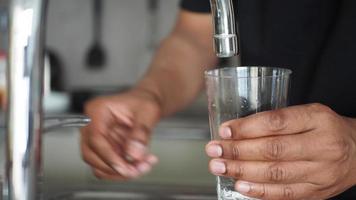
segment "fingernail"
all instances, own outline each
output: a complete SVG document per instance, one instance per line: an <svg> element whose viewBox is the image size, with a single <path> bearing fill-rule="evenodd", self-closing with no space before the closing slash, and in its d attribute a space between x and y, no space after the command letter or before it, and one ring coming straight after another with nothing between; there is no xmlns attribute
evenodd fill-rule
<svg viewBox="0 0 356 200"><path fill-rule="evenodd" d="M144 151L146 150L146 146L140 142L136 141L132 141L131 144L132 148Z"/></svg>
<svg viewBox="0 0 356 200"><path fill-rule="evenodd" d="M142 159L147 152L146 151L146 146L141 143L142 142L132 141L130 144L128 151L128 153L134 160L138 160Z"/></svg>
<svg viewBox="0 0 356 200"><path fill-rule="evenodd" d="M151 155L147 158L147 162L148 162L153 165L158 163L158 159L155 155Z"/></svg>
<svg viewBox="0 0 356 200"><path fill-rule="evenodd" d="M140 173L137 169L133 167L129 167L127 175L132 178L138 177L140 174Z"/></svg>
<svg viewBox="0 0 356 200"><path fill-rule="evenodd" d="M139 174L139 172L134 168L133 167L125 168L118 165L113 165L112 168L121 175L127 177L137 177Z"/></svg>
<svg viewBox="0 0 356 200"><path fill-rule="evenodd" d="M239 181L236 186L236 190L239 192L244 193L248 193L250 191L251 187L251 185L247 182Z"/></svg>
<svg viewBox="0 0 356 200"><path fill-rule="evenodd" d="M210 164L210 168L212 173L215 174L222 174L226 173L226 168L225 163L221 162L222 161L212 160Z"/></svg>
<svg viewBox="0 0 356 200"><path fill-rule="evenodd" d="M150 171L151 170L151 166L146 163L142 163L138 165L137 168L140 172L144 174Z"/></svg>
<svg viewBox="0 0 356 200"><path fill-rule="evenodd" d="M125 176L127 174L127 170L126 170L120 166L118 165L113 165L112 168L118 173Z"/></svg>
<svg viewBox="0 0 356 200"><path fill-rule="evenodd" d="M221 127L219 133L221 138L226 139L230 139L232 136L232 132L230 128L228 127Z"/></svg>
<svg viewBox="0 0 356 200"><path fill-rule="evenodd" d="M125 155L125 158L127 162L131 163L135 161L134 158L133 158L129 155Z"/></svg>
<svg viewBox="0 0 356 200"><path fill-rule="evenodd" d="M124 117L123 119L124 123L126 123L127 126L132 126L133 124L133 120L132 119L128 117Z"/></svg>
<svg viewBox="0 0 356 200"><path fill-rule="evenodd" d="M207 148L207 155L211 157L221 157L223 153L223 150L221 146L220 145L212 144L213 145L209 145Z"/></svg>

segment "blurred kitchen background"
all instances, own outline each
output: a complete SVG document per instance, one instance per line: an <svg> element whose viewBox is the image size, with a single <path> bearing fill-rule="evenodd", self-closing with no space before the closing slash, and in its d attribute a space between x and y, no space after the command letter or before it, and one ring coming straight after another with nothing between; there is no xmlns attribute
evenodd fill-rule
<svg viewBox="0 0 356 200"><path fill-rule="evenodd" d="M47 26L47 48L54 51L60 58L63 70L63 85L66 90L74 91L72 90L106 87L128 86L133 84L142 75L150 61L151 55L159 41L168 34L174 22L176 16L178 0L105 0L99 1L102 5L102 30L101 38L102 46L106 54L106 64L97 67L96 70L87 66L85 60L93 41L93 18L94 14L93 9L93 1L87 0L64 0L58 1L52 0L49 4Z"/></svg>
<svg viewBox="0 0 356 200"><path fill-rule="evenodd" d="M126 90L131 86L144 74L159 43L170 31L174 23L178 10L178 0L49 0L46 27L45 88L44 106L46 115L82 113L84 103L93 97L121 92ZM44 135L43 145L44 163L43 189L46 199L215 199L215 181L213 176L208 173L208 160L204 152L204 147L210 137L209 133L207 108L204 93L187 109L161 122L154 131L151 147L153 152L157 154L161 163L148 175L138 180L127 182L119 182L98 180L93 176L89 167L81 160L79 146L79 129L71 128L58 130ZM4 78L6 52L2 51L0 55L0 79ZM0 29L6 20L3 14L5 11L0 5ZM0 35L0 45L3 50L6 45L6 39L5 35ZM96 34L99 42L94 41L94 34ZM143 197L149 193L149 198Z"/></svg>
<svg viewBox="0 0 356 200"><path fill-rule="evenodd" d="M159 43L170 31L174 23L178 10L179 0L63 0L59 1L51 0L49 4L47 23L46 45L49 68L52 72L51 81L53 90L66 91L69 96L69 108L75 112L82 112L83 101L94 96L124 90L131 86L143 75L147 68L154 52ZM207 115L207 109L203 102L205 97L200 97L196 103L186 111L194 115ZM65 109L66 102L50 102L51 106L57 105L54 110L59 110L61 105ZM99 45L95 45L94 34L98 34ZM47 97L56 101L53 96ZM100 3L101 10L96 4ZM61 98L57 93L56 98Z"/></svg>

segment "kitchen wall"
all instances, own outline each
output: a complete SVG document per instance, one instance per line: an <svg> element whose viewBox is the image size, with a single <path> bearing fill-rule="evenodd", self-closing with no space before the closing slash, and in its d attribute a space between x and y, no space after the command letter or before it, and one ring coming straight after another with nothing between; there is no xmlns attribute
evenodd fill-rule
<svg viewBox="0 0 356 200"><path fill-rule="evenodd" d="M54 51L61 62L64 73L64 87L68 90L72 90L80 88L85 88L132 85L140 77L147 67L153 50L150 46L150 34L154 33L153 41L156 45L169 31L174 23L178 8L178 0L158 0L158 6L156 28L150 27L150 13L148 9L149 0L103 0L103 43L107 53L108 62L103 70L88 70L84 61L86 53L91 44L92 34L92 5L90 0L50 0L47 23L47 47Z"/></svg>
<svg viewBox="0 0 356 200"><path fill-rule="evenodd" d="M5 3L7 3L7 0L0 0L0 51L4 52L6 50L7 40L6 34L7 28L6 24L7 20L7 8Z"/></svg>

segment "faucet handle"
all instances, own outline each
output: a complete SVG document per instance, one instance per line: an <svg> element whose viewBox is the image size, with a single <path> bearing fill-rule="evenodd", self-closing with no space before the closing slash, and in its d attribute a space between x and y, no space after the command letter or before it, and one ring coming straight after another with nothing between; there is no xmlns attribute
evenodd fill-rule
<svg viewBox="0 0 356 200"><path fill-rule="evenodd" d="M67 127L83 127L87 125L91 121L90 118L87 117L83 115L61 115L59 116L46 116L44 120L44 124L43 131L45 133L52 131L56 129Z"/></svg>

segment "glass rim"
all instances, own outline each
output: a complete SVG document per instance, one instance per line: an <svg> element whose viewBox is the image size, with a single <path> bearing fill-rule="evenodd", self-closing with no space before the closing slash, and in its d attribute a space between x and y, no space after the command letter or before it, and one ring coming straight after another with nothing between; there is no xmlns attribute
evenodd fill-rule
<svg viewBox="0 0 356 200"><path fill-rule="evenodd" d="M292 70L291 70L287 68L280 67L260 66L229 66L231 67L216 68L207 70L204 72L205 78L267 78L278 77L289 76L292 74ZM273 75L259 76L261 75L253 76L243 76L237 77L230 75L222 75L220 74L218 75L215 73L214 72L226 70L235 69L239 70L239 69L243 70L250 69L252 68L259 69L267 69L280 70L282 73L278 75Z"/></svg>

